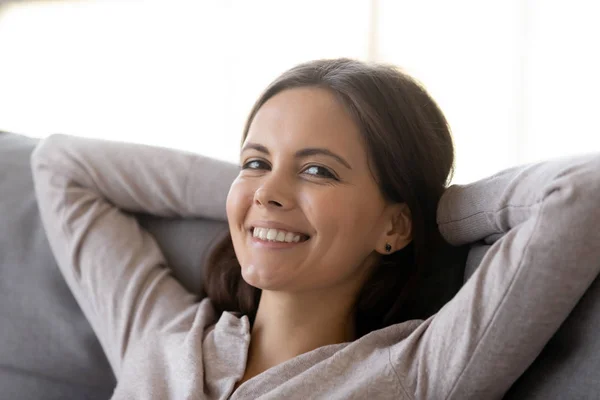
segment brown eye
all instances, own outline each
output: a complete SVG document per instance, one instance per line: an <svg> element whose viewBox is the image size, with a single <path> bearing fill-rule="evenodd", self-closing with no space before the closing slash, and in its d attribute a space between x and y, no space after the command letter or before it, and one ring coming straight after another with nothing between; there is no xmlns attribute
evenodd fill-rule
<svg viewBox="0 0 600 400"><path fill-rule="evenodd" d="M303 173L323 178L333 179L337 180L336 176L329 170L326 168L321 166L315 165L311 165L304 170Z"/></svg>
<svg viewBox="0 0 600 400"><path fill-rule="evenodd" d="M242 166L242 169L248 169L255 170L264 169L268 169L268 164L265 162L261 160L250 160Z"/></svg>

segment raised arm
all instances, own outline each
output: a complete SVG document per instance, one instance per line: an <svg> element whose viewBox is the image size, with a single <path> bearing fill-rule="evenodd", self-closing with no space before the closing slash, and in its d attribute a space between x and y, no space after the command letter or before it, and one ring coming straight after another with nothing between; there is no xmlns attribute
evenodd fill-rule
<svg viewBox="0 0 600 400"><path fill-rule="evenodd" d="M32 154L31 162L36 194L43 224L54 255L67 283L98 337L117 378L128 350L147 335L163 330L183 329L191 323L198 299L183 288L171 275L162 252L152 236L141 228L136 219L121 210L165 216L225 218L225 197L238 169L233 165L227 170L215 160L185 152L147 146L106 141L54 134L41 142Z"/></svg>
<svg viewBox="0 0 600 400"><path fill-rule="evenodd" d="M501 236L488 251L479 267L455 297L434 316L418 327L416 331L392 350L391 358L396 369L418 399L499 399L534 360L600 272L600 155L569 158L510 169L484 180L465 186L453 186L445 192L438 209L438 221L441 232L450 243L461 244L487 239L491 241Z"/></svg>

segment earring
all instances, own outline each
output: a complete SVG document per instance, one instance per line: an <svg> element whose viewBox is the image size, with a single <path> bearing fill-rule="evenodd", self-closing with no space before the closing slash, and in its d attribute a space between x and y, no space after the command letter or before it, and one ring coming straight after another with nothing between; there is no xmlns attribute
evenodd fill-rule
<svg viewBox="0 0 600 400"><path fill-rule="evenodd" d="M386 243L385 248L386 252L389 252L387 253L391 252L392 248L392 246L388 243Z"/></svg>

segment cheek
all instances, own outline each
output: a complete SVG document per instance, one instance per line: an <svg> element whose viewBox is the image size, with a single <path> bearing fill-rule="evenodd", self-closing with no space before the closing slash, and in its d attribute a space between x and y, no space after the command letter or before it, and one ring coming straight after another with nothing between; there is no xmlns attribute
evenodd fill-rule
<svg viewBox="0 0 600 400"><path fill-rule="evenodd" d="M244 224L248 210L253 200L253 196L247 184L242 181L238 178L233 183L230 188L227 198L226 205L227 220L235 253L241 265L243 265L245 259L244 244L243 246L245 232L244 228Z"/></svg>
<svg viewBox="0 0 600 400"><path fill-rule="evenodd" d="M322 228L335 238L343 241L346 247L352 243L357 245L362 244L369 246L366 242L373 237L373 229L379 217L382 208L380 203L377 199L366 196L361 192L346 193L342 196L337 197L335 202L329 199L326 204L319 213L323 222Z"/></svg>
<svg viewBox="0 0 600 400"><path fill-rule="evenodd" d="M245 183L238 178L232 183L227 198L226 209L227 218L232 235L236 229L234 228L239 228L243 226L245 215L253 200L253 192Z"/></svg>
<svg viewBox="0 0 600 400"><path fill-rule="evenodd" d="M342 237L346 238L351 235L353 235L355 230L363 224L369 217L363 215L363 202L360 195L354 191L349 191L343 190L336 193L329 192L316 196L307 196L304 200L303 210L306 216L317 232L326 237L328 242L334 241Z"/></svg>

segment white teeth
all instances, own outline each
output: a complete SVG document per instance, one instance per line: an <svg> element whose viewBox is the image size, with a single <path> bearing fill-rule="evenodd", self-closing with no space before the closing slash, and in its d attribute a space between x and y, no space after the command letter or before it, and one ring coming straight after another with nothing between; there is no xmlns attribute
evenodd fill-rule
<svg viewBox="0 0 600 400"><path fill-rule="evenodd" d="M266 240L268 231L268 229L263 229L265 228L261 229L260 228L259 234L259 238L263 240Z"/></svg>
<svg viewBox="0 0 600 400"><path fill-rule="evenodd" d="M282 231L279 231L276 236L275 240L281 242L285 241L286 233Z"/></svg>
<svg viewBox="0 0 600 400"><path fill-rule="evenodd" d="M292 242L294 235L293 233L289 232L287 234L286 232L285 239L284 237L285 242Z"/></svg>
<svg viewBox="0 0 600 400"><path fill-rule="evenodd" d="M267 240L275 240L277 236L277 230L273 229L269 229L267 235Z"/></svg>
<svg viewBox="0 0 600 400"><path fill-rule="evenodd" d="M291 232L280 230L266 228L262 228L256 227L253 232L253 236L262 239L260 240L265 240L281 242L286 242L290 243L294 242L296 243L300 241L302 235L295 234Z"/></svg>

